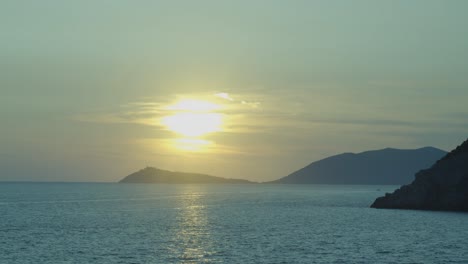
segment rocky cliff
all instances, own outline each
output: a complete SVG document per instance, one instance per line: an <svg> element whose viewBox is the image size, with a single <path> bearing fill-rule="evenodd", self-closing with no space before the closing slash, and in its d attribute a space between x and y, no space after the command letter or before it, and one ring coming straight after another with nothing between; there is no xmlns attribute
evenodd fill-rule
<svg viewBox="0 0 468 264"><path fill-rule="evenodd" d="M465 142L439 160L429 169L419 171L416 175L415 179L411 184L403 186L391 194L387 194L383 197L377 198L371 207L376 208L410 209L433 210L468 211L468 139Z"/></svg>

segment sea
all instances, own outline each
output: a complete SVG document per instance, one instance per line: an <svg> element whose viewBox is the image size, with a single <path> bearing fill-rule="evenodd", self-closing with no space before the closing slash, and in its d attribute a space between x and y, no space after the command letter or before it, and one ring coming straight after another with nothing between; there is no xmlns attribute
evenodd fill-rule
<svg viewBox="0 0 468 264"><path fill-rule="evenodd" d="M399 186L315 185L234 184L172 184L64 183L0 183L0 263L81 263L306 263L468 263L468 213L375 209L369 208L374 199L394 190Z"/></svg>

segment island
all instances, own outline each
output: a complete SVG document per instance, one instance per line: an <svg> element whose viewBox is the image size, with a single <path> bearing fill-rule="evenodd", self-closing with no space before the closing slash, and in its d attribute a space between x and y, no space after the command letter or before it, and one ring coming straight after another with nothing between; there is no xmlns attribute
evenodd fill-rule
<svg viewBox="0 0 468 264"><path fill-rule="evenodd" d="M371 206L373 208L402 209L434 210L451 211L463 211L468 212L468 139L462 143L462 144L439 160L429 169L419 171L415 176L414 180L411 184L403 186L390 194L388 192L385 196L377 198Z"/></svg>
<svg viewBox="0 0 468 264"><path fill-rule="evenodd" d="M329 157L315 162L280 179L268 183L293 184L351 184L374 185L401 185L410 183L413 179L415 173L422 169L428 168L435 162L447 154L447 152L433 147L425 147L416 149L402 149L388 148L376 150L372 150L359 153L345 153Z"/></svg>
<svg viewBox="0 0 468 264"><path fill-rule="evenodd" d="M118 182L121 183L157 183L180 184L200 184L204 183L235 184L244 184L255 183L250 181L241 179L230 179L208 175L195 173L180 172L176 172L165 170L160 169L152 167L147 167L129 175Z"/></svg>

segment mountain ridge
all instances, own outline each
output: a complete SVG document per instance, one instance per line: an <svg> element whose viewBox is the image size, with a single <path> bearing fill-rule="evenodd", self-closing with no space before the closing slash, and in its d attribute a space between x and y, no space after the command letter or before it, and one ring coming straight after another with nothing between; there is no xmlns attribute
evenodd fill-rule
<svg viewBox="0 0 468 264"><path fill-rule="evenodd" d="M357 153L346 152L315 161L304 167L282 178L267 183L314 184L387 184L400 185L409 183L413 178L414 173L420 170L428 167L444 156L448 152L433 147L427 146L422 148L412 149L405 149L387 148L376 150L370 150Z"/></svg>

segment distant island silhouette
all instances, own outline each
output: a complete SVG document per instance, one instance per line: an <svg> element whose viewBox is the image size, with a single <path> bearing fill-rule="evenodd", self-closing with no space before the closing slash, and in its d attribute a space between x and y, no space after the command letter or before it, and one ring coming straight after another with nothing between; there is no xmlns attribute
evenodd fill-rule
<svg viewBox="0 0 468 264"><path fill-rule="evenodd" d="M415 173L422 169L427 168L440 158L448 153L444 151L433 147L425 147L423 148L406 150L389 148L378 150L366 151L358 154L350 153L345 153L329 157L312 163L304 168L297 171L281 179L265 183L286 184L341 184L386 185L390 184L395 185L399 185L406 184L412 181ZM254 182L242 179L230 179L197 173L183 172L176 172L160 169L153 167L148 167L131 174L122 179L119 183L239 183L254 183Z"/></svg>
<svg viewBox="0 0 468 264"><path fill-rule="evenodd" d="M433 163L448 153L447 152L433 147L425 147L417 149L401 149L387 148L379 150L373 150L360 153L345 153L329 157L312 163L307 166L280 179L268 183L293 184L352 184L375 185L400 185L410 183L414 178L414 173L422 169L430 167Z"/></svg>
<svg viewBox="0 0 468 264"><path fill-rule="evenodd" d="M208 175L195 173L179 172L174 172L160 169L152 167L146 167L146 168L131 174L122 179L119 183L159 183L182 184L193 183L197 184L204 183L225 183L234 184L255 183L250 181L241 179L230 179Z"/></svg>
<svg viewBox="0 0 468 264"><path fill-rule="evenodd" d="M468 212L468 139L462 144L439 160L429 169L419 171L416 175L415 179L411 184L403 186L392 193L376 199L370 207L377 208L403 209L439 210L460 211L464 211Z"/></svg>

